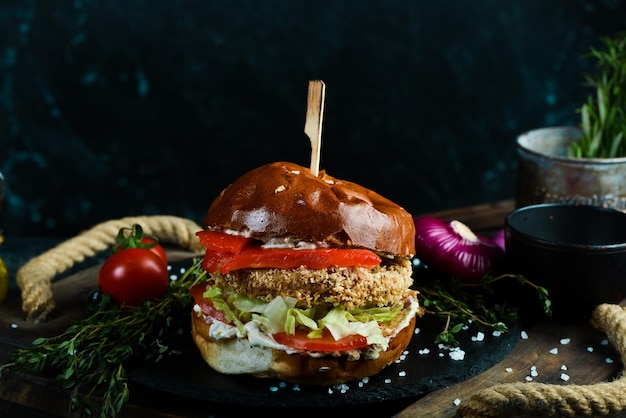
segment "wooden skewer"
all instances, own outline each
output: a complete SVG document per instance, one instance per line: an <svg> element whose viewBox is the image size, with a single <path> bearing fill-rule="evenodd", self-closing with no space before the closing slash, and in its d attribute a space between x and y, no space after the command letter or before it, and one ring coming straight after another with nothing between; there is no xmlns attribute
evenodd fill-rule
<svg viewBox="0 0 626 418"><path fill-rule="evenodd" d="M321 137L324 108L325 94L325 83L320 80L311 80L309 83L307 105L306 120L304 130L305 134L310 138L312 149L310 171L314 176L318 176L320 161Z"/></svg>

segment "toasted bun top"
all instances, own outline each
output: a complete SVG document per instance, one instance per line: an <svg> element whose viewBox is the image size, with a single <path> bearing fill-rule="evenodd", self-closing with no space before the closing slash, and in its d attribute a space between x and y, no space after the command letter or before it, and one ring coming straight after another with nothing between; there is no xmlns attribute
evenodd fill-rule
<svg viewBox="0 0 626 418"><path fill-rule="evenodd" d="M413 218L405 209L376 193L355 183L337 179L321 171L317 177L311 174L309 169L290 162L275 162L257 168L245 174L221 192L207 211L203 225L205 229L242 231L260 239L277 238L283 237L308 242L322 242L359 247L411 258L415 252L415 228Z"/></svg>

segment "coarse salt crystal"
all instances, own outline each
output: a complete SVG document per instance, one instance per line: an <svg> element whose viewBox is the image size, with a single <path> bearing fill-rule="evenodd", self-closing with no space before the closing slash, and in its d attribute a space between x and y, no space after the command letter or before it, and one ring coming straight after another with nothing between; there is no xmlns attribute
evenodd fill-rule
<svg viewBox="0 0 626 418"><path fill-rule="evenodd" d="M384 383L387 384L391 383L391 379L389 378L388 378L384 380Z"/></svg>
<svg viewBox="0 0 626 418"><path fill-rule="evenodd" d="M605 358L605 362L609 364L613 363L613 359L609 358Z"/></svg>
<svg viewBox="0 0 626 418"><path fill-rule="evenodd" d="M526 376L525 380L531 382L529 381L533 381L533 378L530 376Z"/></svg>
<svg viewBox="0 0 626 418"><path fill-rule="evenodd" d="M11 326L11 328L15 329L18 328L18 324L12 323Z"/></svg>
<svg viewBox="0 0 626 418"><path fill-rule="evenodd" d="M520 335L521 339L528 339L528 335L526 331L521 331Z"/></svg>
<svg viewBox="0 0 626 418"><path fill-rule="evenodd" d="M419 329L421 328L415 328L414 333L415 335L419 334L421 330Z"/></svg>
<svg viewBox="0 0 626 418"><path fill-rule="evenodd" d="M603 345L608 345L608 341L607 339L603 339L600 344Z"/></svg>
<svg viewBox="0 0 626 418"><path fill-rule="evenodd" d="M457 347L456 349L452 350L449 354L450 358L454 360L463 360L465 355L465 352Z"/></svg>
<svg viewBox="0 0 626 418"><path fill-rule="evenodd" d="M558 348L554 348L549 351L552 354L558 354Z"/></svg>
<svg viewBox="0 0 626 418"><path fill-rule="evenodd" d="M538 375L538 374L537 370L532 370L531 372L531 376L533 377L537 377Z"/></svg>
<svg viewBox="0 0 626 418"><path fill-rule="evenodd" d="M397 374L401 377L405 377L406 376L406 372L405 371L401 371Z"/></svg>
<svg viewBox="0 0 626 418"><path fill-rule="evenodd" d="M423 348L425 349L421 349L417 352L421 355L428 354L430 353L430 350L427 348Z"/></svg>
<svg viewBox="0 0 626 418"><path fill-rule="evenodd" d="M494 330L492 334L494 337L498 337L501 336L502 332L501 334L501 331L497 330Z"/></svg>
<svg viewBox="0 0 626 418"><path fill-rule="evenodd" d="M588 348L587 346L587 350L588 352L592 352L594 351L593 347L589 346Z"/></svg>
<svg viewBox="0 0 626 418"><path fill-rule="evenodd" d="M565 345L569 344L571 341L571 339L569 338L564 338L560 340L560 344Z"/></svg>
<svg viewBox="0 0 626 418"><path fill-rule="evenodd" d="M560 369L563 370L567 370L567 366L566 365L562 365Z"/></svg>
<svg viewBox="0 0 626 418"><path fill-rule="evenodd" d="M478 332L477 335L472 337L472 341L476 342L477 341L483 341L484 339L484 333L480 332Z"/></svg>
<svg viewBox="0 0 626 418"><path fill-rule="evenodd" d="M561 380L566 381L568 381L570 377L565 373L561 373L561 377L560 375Z"/></svg>
<svg viewBox="0 0 626 418"><path fill-rule="evenodd" d="M504 370L509 373L513 372L513 369L510 367L508 367Z"/></svg>
<svg viewBox="0 0 626 418"><path fill-rule="evenodd" d="M453 402L455 406L459 406L461 404L461 400L459 398L455 398Z"/></svg>

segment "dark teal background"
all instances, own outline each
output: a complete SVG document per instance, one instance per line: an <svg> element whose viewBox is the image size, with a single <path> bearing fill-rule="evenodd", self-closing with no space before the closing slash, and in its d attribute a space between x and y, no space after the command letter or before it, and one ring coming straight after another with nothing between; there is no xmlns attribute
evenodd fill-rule
<svg viewBox="0 0 626 418"><path fill-rule="evenodd" d="M582 85L583 75L591 63L580 58L599 37L625 28L626 0L571 0L327 1L83 0L67 1L3 0L0 6L0 169L8 179L8 194L0 220L4 234L71 236L104 220L141 214L173 214L201 221L209 204L223 187L248 170L270 161L287 160L309 166L310 144L303 132L308 80L320 78L328 84L322 148L322 168L335 177L358 182L398 202L414 214L513 197L516 166L514 145L517 134L538 127L578 123L576 109L589 92Z"/></svg>

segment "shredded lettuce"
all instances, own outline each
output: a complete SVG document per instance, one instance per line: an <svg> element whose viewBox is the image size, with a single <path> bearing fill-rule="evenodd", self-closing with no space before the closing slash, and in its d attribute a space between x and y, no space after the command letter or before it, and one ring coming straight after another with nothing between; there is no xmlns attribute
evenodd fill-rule
<svg viewBox="0 0 626 418"><path fill-rule="evenodd" d="M243 323L253 320L271 334L283 332L294 334L297 328L304 328L309 330L308 338L321 338L323 328L327 328L336 340L343 338L350 335L358 334L367 338L368 344L376 344L387 345L386 341L377 323L391 321L401 310L401 306L393 308L385 307L361 308L350 311L337 307L323 306L305 309L295 307L297 301L293 298L277 296L270 303L257 298L251 298L238 293L224 290L213 284L204 292L204 297L211 299L215 308L224 313L227 319L235 323L240 333L244 332Z"/></svg>
<svg viewBox="0 0 626 418"><path fill-rule="evenodd" d="M337 308L333 308L319 321L321 326L328 329L336 340L344 338L350 335L357 334L361 335L367 338L368 344L383 343L387 340L384 338L376 320L366 320L366 322L359 321L351 312L344 309ZM366 319L370 317L369 315L363 315Z"/></svg>

